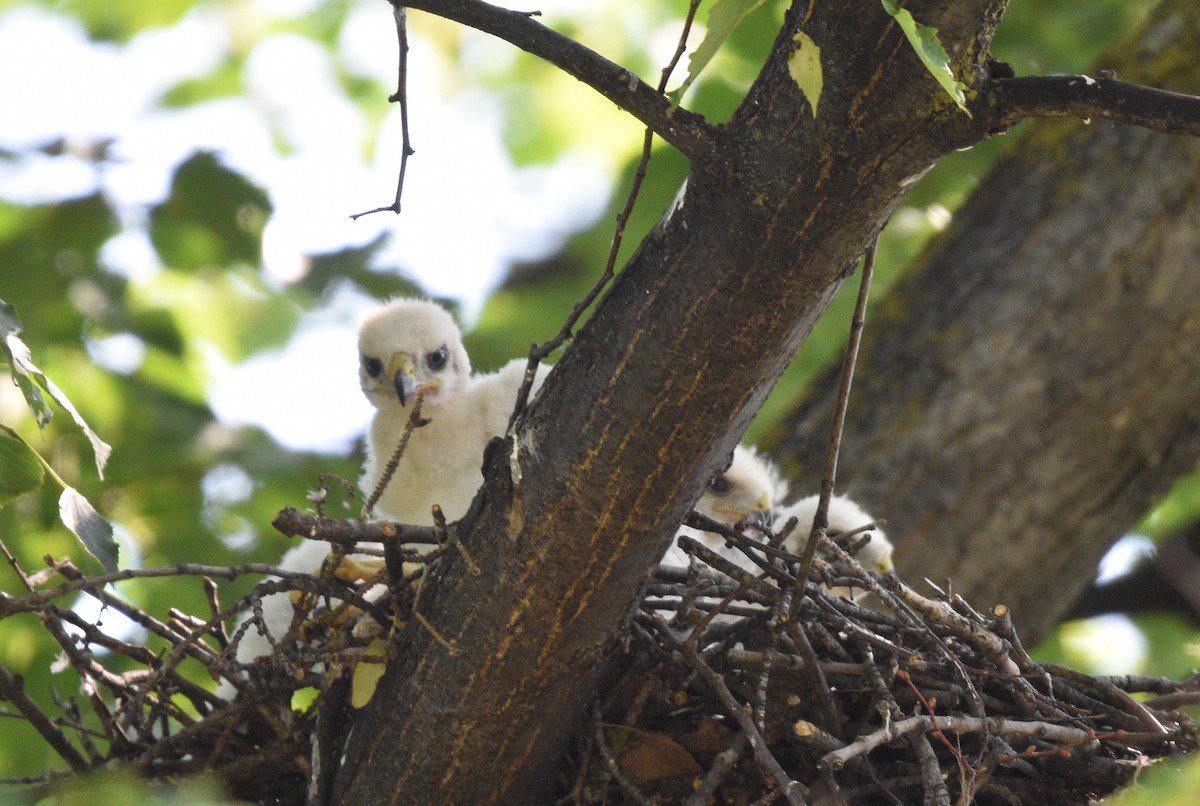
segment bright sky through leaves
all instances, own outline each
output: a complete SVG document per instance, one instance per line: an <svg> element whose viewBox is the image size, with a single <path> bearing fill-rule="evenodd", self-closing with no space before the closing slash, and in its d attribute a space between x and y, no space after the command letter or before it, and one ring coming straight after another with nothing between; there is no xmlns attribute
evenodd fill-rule
<svg viewBox="0 0 1200 806"><path fill-rule="evenodd" d="M170 110L158 104L162 94L186 79L210 72L230 56L231 29L211 6L199 7L175 26L140 34L124 47L90 42L75 22L35 7L19 6L0 12L0 74L23 78L0 83L0 150L16 151L66 136L68 149L88 147L113 137L113 160L101 170L87 160L40 156L0 162L0 199L22 204L49 203L104 189L128 225L104 250L111 269L140 280L155 273L158 261L146 238L145 211L166 196L174 169L197 149L213 149L227 166L267 190L275 209L263 234L263 259L268 275L286 283L306 271L306 255L366 244L381 234L392 235L377 261L381 268L398 267L431 293L460 299L471 316L514 259L535 259L555 249L565 235L597 215L607 200L609 179L603 166L570 156L551 166L513 167L500 139L502 113L495 98L469 88L438 94L441 56L416 36L412 41L410 95L416 156L410 161L402 215L379 214L351 222L349 215L388 201L393 193L400 146L398 110L380 97L385 116L376 132L334 79L340 68L387 86L395 81L395 45L389 6L365 2L352 12L339 40L338 64L317 42L286 32L265 38L249 54L242 77L250 96L231 96ZM339 302L336 316L319 315L294 344L236 368L213 351L211 401L226 423L261 425L290 448L343 449L366 421L354 375L353 323L368 301ZM318 368L350 389L284 402L275 379ZM274 0L258 4L271 13L296 16L312 9L313 2ZM114 368L129 371L118 341L107 351ZM337 424L323 431L315 423Z"/></svg>

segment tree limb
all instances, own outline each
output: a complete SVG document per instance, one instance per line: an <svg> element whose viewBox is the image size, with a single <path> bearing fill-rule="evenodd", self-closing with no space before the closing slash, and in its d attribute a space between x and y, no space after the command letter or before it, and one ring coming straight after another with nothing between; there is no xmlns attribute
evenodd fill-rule
<svg viewBox="0 0 1200 806"><path fill-rule="evenodd" d="M1110 77L1093 78L1086 75L1067 76L1035 76L997 79L993 83L994 125L1002 131L1025 119L1041 117L1071 117L1089 120L1094 118L1129 124L1164 133L1200 136L1200 97L1116 80Z"/></svg>
<svg viewBox="0 0 1200 806"><path fill-rule="evenodd" d="M656 134L693 161L710 158L715 148L715 129L700 116L680 107L672 107L668 99L627 69L533 19L534 12L513 11L476 0L404 0L403 5L442 17L500 38L544 60L591 87L643 123Z"/></svg>

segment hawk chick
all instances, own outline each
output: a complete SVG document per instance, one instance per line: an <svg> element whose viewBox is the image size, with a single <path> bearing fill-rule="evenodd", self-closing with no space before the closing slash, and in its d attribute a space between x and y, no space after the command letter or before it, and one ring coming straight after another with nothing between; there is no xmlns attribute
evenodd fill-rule
<svg viewBox="0 0 1200 806"><path fill-rule="evenodd" d="M754 448L738 445L734 449L729 467L711 479L694 509L703 515L731 526L754 514L769 512L777 495L786 491L773 465L757 454ZM732 559L736 550L726 547L725 539L720 535L682 526L677 533L675 540L662 561L665 565L684 566L688 565L688 557L677 544L680 536L688 536L717 552Z"/></svg>
<svg viewBox="0 0 1200 806"><path fill-rule="evenodd" d="M429 423L414 430L392 478L377 505L378 516L405 524L430 525L432 506L438 503L449 522L462 518L483 481L481 466L484 447L491 438L504 434L526 366L524 359L515 359L493 374L474 374L457 325L446 310L430 301L400 298L383 305L366 319L359 333L360 387L376 409L367 436L367 456L360 485L365 495L371 496L400 440L418 394L423 394L421 417ZM540 367L534 385L535 392L549 368Z"/></svg>
<svg viewBox="0 0 1200 806"><path fill-rule="evenodd" d="M438 503L449 522L463 517L483 480L481 469L484 447L491 438L504 434L527 363L518 358L492 374L473 374L458 326L445 308L427 300L398 298L382 305L366 318L359 332L359 372L361 388L376 410L367 434L367 455L359 487L370 498L398 445L419 393L423 398L421 416L425 424L414 430L397 466L376 507L377 516L407 525L432 524L431 506ZM306 541L288 551L279 562L283 569L316 573L330 549L322 541ZM282 638L293 619L292 598L280 592L262 598L263 620L274 638ZM246 632L235 654L242 663L271 653L271 645L256 625ZM539 387L549 368L539 367L533 390ZM235 690L227 682L217 692L231 698Z"/></svg>
<svg viewBox="0 0 1200 806"><path fill-rule="evenodd" d="M813 494L775 512L771 527L776 531L782 530L791 517L797 518L797 524L784 543L784 548L793 553L801 554L806 546L819 501L819 496ZM872 523L875 519L847 496L836 495L831 498L828 510L828 534L832 537L859 529ZM875 525L869 530L855 534L853 540L859 540L866 534L870 534L870 541L857 552L856 559L865 569L879 573L886 573L893 569L892 557L893 546L882 529Z"/></svg>

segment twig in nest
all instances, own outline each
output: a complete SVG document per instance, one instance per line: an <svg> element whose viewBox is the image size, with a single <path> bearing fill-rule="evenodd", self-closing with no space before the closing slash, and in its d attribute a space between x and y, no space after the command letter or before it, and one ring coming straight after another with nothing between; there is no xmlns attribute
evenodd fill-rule
<svg viewBox="0 0 1200 806"><path fill-rule="evenodd" d="M714 691L724 705L729 715L737 721L754 751L755 757L770 774L789 804L793 806L804 806L807 788L786 773L770 750L764 737L755 724L751 714L737 702L720 675L716 673L692 647L676 640L665 623L657 617L652 617L649 622L659 636L683 656L686 660Z"/></svg>
<svg viewBox="0 0 1200 806"><path fill-rule="evenodd" d="M959 734L981 733L986 732L1007 736L1020 736L1060 742L1063 747L1082 746L1101 739L1120 738L1122 732L1099 734L1089 730L1038 721L1014 720L1003 717L980 718L964 716L932 716L924 715L905 719L863 736L845 747L827 754L822 760L822 765L836 771L845 765L848 760L871 751L881 745L912 732L949 731Z"/></svg>
<svg viewBox="0 0 1200 806"><path fill-rule="evenodd" d="M284 507L271 523L279 532L289 537L301 537L311 540L320 540L333 544L351 548L360 543L405 544L436 545L440 542L434 527L402 525L384 521L336 520L306 515L291 507Z"/></svg>
<svg viewBox="0 0 1200 806"><path fill-rule="evenodd" d="M23 717L34 727L52 749L74 770L83 771L89 767L88 763L69 741L63 732L55 723L27 693L20 678L13 674L4 666L0 664L0 697L14 704Z"/></svg>
<svg viewBox="0 0 1200 806"><path fill-rule="evenodd" d="M477 577L482 575L482 571L469 552L464 544L459 540L455 531L449 528L444 514L440 506L435 503L432 508L432 514L434 521L434 530L441 544L453 546L464 560L470 574Z"/></svg>
<svg viewBox="0 0 1200 806"><path fill-rule="evenodd" d="M413 407L399 441L370 497L366 503L359 519L364 520L369 519L375 507L392 478L405 451L412 434L416 428L424 426L428 422L420 417L424 394L423 390L418 390L414 400Z"/></svg>
<svg viewBox="0 0 1200 806"><path fill-rule="evenodd" d="M863 330L865 326L865 315L878 244L877 232L865 251L858 295L851 325L850 337L840 374L838 393L817 510L802 558L799 573L796 578L798 586L803 586L810 570L817 545L826 534L828 526L828 510L834 489L839 454L851 387ZM802 591L797 587L795 599L799 600Z"/></svg>
<svg viewBox="0 0 1200 806"><path fill-rule="evenodd" d="M592 705L591 716L593 724L593 738L594 746L599 753L609 774L617 783L626 797L643 806L652 806L657 802L647 796L625 776L611 750L608 745L604 732L604 724L598 701L594 701Z"/></svg>
<svg viewBox="0 0 1200 806"><path fill-rule="evenodd" d="M714 796L719 786L731 773L749 741L746 733L739 733L732 743L728 748L717 755L709 771L703 778L691 796L685 801L684 806L705 806L715 800Z"/></svg>
<svg viewBox="0 0 1200 806"><path fill-rule="evenodd" d="M394 201L390 205L351 215L352 221L377 212L390 211L396 214L401 213L401 198L404 185L408 158L415 152L411 146L408 123L407 82L407 67L408 45L406 7L394 2L393 8L399 47L397 91L388 98L389 102L398 102L400 107L402 140L402 152L396 191Z"/></svg>

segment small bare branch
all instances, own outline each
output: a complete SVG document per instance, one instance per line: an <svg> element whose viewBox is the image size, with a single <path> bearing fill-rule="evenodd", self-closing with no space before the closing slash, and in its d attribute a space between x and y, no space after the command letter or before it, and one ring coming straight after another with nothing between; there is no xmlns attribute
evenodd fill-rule
<svg viewBox="0 0 1200 806"><path fill-rule="evenodd" d="M1200 97L1118 81L1108 75L1095 78L1084 75L1067 76L1041 76L1002 78L991 82L993 113L990 123L997 130L1003 130L1026 118L1049 117L1072 117L1084 120L1103 119L1137 126L1164 133L1200 136Z"/></svg>
<svg viewBox="0 0 1200 806"><path fill-rule="evenodd" d="M625 228L634 208L647 172L652 153L654 130L648 125L644 135L642 153L623 207L616 217L614 232L604 269L584 297L576 302L557 334L543 344L532 344L525 372L508 425L510 431L519 422L525 411L538 365L568 340L583 314L588 310L613 276L624 236ZM673 56L662 72L657 90L659 95L664 95L670 77L686 50L686 44L701 0L692 0Z"/></svg>
<svg viewBox="0 0 1200 806"><path fill-rule="evenodd" d="M872 239L865 252L855 310L852 318L850 335L839 379L839 387L818 505L797 575L796 606L803 592L801 588L807 578L819 542L825 537L828 526L828 510L834 489L839 454L851 387L863 330L865 326L865 317L878 243L878 231Z"/></svg>
<svg viewBox="0 0 1200 806"><path fill-rule="evenodd" d="M723 679L710 667L693 647L675 640L666 624L658 619L652 619L650 623L664 640L682 655L720 699L730 716L737 721L754 751L755 757L775 780L787 802L793 806L803 806L806 802L804 798L808 788L789 776L771 752L764 737L755 725L751 714L736 700Z"/></svg>
<svg viewBox="0 0 1200 806"><path fill-rule="evenodd" d="M63 732L26 692L21 678L13 674L4 666L0 664L0 697L13 703L25 718L71 768L80 771L87 769L88 765L86 760L67 739Z"/></svg>
<svg viewBox="0 0 1200 806"><path fill-rule="evenodd" d="M346 547L361 543L388 543L436 545L439 541L434 527L401 525L384 521L334 520L306 515L291 507L286 507L276 515L271 524L285 536L319 540Z"/></svg>
<svg viewBox="0 0 1200 806"><path fill-rule="evenodd" d="M913 732L944 731L960 734L987 732L1007 736L1023 736L1049 740L1068 745L1086 744L1101 737L1082 729L1036 721L1013 720L1002 717L981 718L962 716L932 716L923 715L892 723L881 729L860 737L845 747L826 754L821 763L823 767L836 771L850 759L867 753L881 745Z"/></svg>
<svg viewBox="0 0 1200 806"><path fill-rule="evenodd" d="M404 186L408 158L415 153L411 145L408 121L407 80L408 53L407 20L406 9L403 5L393 4L393 10L399 47L397 88L394 94L389 97L388 101L398 103L400 107L402 147L400 165L395 196L393 202L389 205L351 215L352 220L378 212L390 211L396 214L401 213L401 199Z"/></svg>

